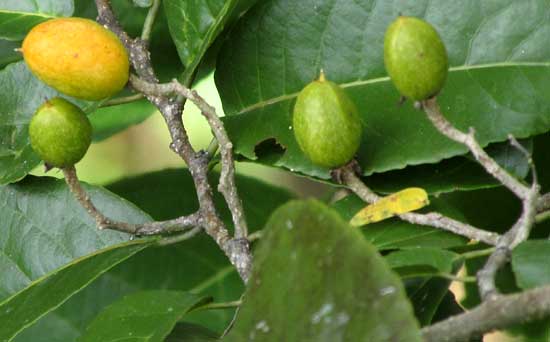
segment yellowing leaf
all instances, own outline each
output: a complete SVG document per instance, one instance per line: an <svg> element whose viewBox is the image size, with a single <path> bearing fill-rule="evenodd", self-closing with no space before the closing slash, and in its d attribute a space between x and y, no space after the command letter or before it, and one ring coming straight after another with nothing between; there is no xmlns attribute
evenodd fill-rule
<svg viewBox="0 0 550 342"><path fill-rule="evenodd" d="M350 221L351 225L356 227L380 221L394 216L412 211L417 210L429 204L428 196L425 190L421 188L408 188L385 197L372 204L367 206L359 211Z"/></svg>

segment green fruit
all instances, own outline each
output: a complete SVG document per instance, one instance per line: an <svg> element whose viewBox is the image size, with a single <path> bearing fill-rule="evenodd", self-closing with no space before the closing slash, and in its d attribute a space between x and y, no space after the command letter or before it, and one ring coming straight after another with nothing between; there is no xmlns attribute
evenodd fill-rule
<svg viewBox="0 0 550 342"><path fill-rule="evenodd" d="M57 97L49 100L39 107L31 120L29 128L29 133L31 145L35 152L50 166L61 168L72 166L83 158L91 142L92 134L92 127L90 121L82 110L73 104L62 98Z"/></svg>
<svg viewBox="0 0 550 342"><path fill-rule="evenodd" d="M420 101L437 95L444 85L448 70L448 59L445 47L438 33L429 23L417 18L400 16L387 29L384 42L384 60L387 72L398 90L402 95L416 101Z"/></svg>
<svg viewBox="0 0 550 342"><path fill-rule="evenodd" d="M25 61L31 71L45 83L63 93L73 97L88 100L99 100L116 94L125 86L129 77L129 65L128 54L117 36L94 21L81 18L58 18L47 21L35 26L24 39L22 46L22 50Z"/></svg>
<svg viewBox="0 0 550 342"><path fill-rule="evenodd" d="M326 80L322 74L320 79L312 82L305 87L298 95L294 109L293 120L294 134L301 149L314 164L331 169L344 165L352 159L359 148L362 131L362 126L355 105L339 85Z"/></svg>

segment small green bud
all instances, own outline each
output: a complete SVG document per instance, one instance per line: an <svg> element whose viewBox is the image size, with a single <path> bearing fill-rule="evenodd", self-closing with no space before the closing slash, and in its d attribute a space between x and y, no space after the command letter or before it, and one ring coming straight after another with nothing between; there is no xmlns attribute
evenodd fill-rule
<svg viewBox="0 0 550 342"><path fill-rule="evenodd" d="M402 95L416 101L420 101L437 95L444 85L448 70L448 59L445 47L438 33L429 23L417 18L400 16L387 29L384 42L384 60L386 69L395 86Z"/></svg>

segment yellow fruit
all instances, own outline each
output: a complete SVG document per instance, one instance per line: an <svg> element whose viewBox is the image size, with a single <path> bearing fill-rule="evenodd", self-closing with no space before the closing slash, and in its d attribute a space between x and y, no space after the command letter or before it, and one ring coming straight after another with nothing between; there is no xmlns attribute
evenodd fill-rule
<svg viewBox="0 0 550 342"><path fill-rule="evenodd" d="M22 48L25 61L32 72L46 84L67 95L77 98L88 100L99 100L113 95L120 91L128 81L129 73L129 65L128 54L119 39L113 33L94 21L81 18L59 18L44 22L34 27L25 38Z"/></svg>

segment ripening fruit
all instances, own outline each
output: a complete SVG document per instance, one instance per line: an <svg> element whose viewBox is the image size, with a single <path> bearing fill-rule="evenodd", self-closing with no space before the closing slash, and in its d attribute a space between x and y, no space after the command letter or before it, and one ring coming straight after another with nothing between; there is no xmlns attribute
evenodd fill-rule
<svg viewBox="0 0 550 342"><path fill-rule="evenodd" d="M420 101L437 95L442 88L446 79L448 68L448 59L445 47L436 30L428 23L420 19L412 17L400 16L387 29L384 42L384 60L387 72L401 95L416 101Z"/></svg>
<svg viewBox="0 0 550 342"><path fill-rule="evenodd" d="M90 122L85 113L77 106L62 98L57 97L49 100L39 107L31 120L29 128L29 133L31 145L34 150L49 166L62 168L74 165L83 158L91 142L92 134L92 127Z"/></svg>
<svg viewBox="0 0 550 342"><path fill-rule="evenodd" d="M295 137L301 149L314 164L331 169L344 165L352 159L356 153L360 144L362 127L355 105L339 85L326 80L322 73L319 79L308 84L298 95L293 114L293 124Z"/></svg>
<svg viewBox="0 0 550 342"><path fill-rule="evenodd" d="M45 83L63 93L73 97L88 100L99 100L116 94L124 87L128 80L129 74L129 65L128 54L120 41L113 33L94 21L81 18L59 18L44 22L34 27L28 34L23 42L22 51L25 61L32 72Z"/></svg>

